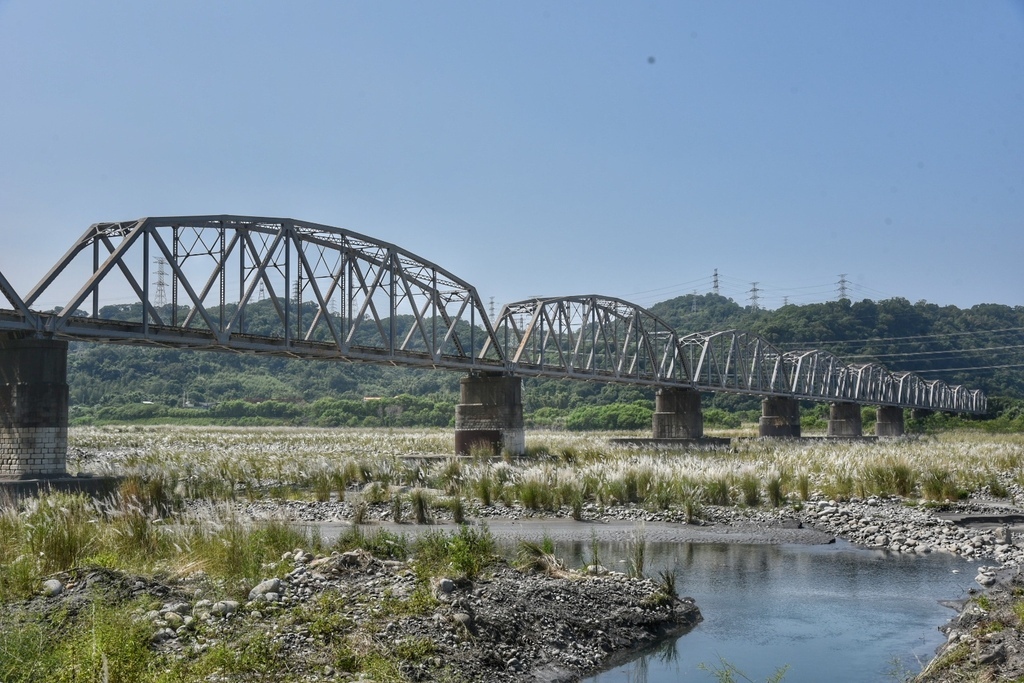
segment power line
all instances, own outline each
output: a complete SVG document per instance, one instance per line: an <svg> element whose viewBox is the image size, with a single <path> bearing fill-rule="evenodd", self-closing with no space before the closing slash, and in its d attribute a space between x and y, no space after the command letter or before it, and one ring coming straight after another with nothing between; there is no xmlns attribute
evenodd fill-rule
<svg viewBox="0 0 1024 683"><path fill-rule="evenodd" d="M1024 327L1015 327L990 330L980 330L922 335L899 337L876 337L863 339L843 340L826 340L791 342L777 344L777 346L794 346L838 344L876 342L888 342L906 340L922 340L981 334L994 334L998 333L1024 331Z"/></svg>
<svg viewBox="0 0 1024 683"><path fill-rule="evenodd" d="M689 281L652 289L634 292L626 295L631 296L648 294L667 291L665 290L676 290L684 288L689 288L689 286L698 283L707 282L706 276Z"/></svg>
<svg viewBox="0 0 1024 683"><path fill-rule="evenodd" d="M932 355L942 355L968 353L983 352L999 350L1024 349L1024 345L1011 345L1005 346L967 348L944 350L912 352L873 354L843 355L844 359L870 358L885 358L908 357Z"/></svg>
<svg viewBox="0 0 1024 683"><path fill-rule="evenodd" d="M1024 364L1010 364L1006 365L975 366L939 369L931 369L913 370L914 374L936 373L943 372L952 372L967 371L992 369L1015 368L1024 367Z"/></svg>

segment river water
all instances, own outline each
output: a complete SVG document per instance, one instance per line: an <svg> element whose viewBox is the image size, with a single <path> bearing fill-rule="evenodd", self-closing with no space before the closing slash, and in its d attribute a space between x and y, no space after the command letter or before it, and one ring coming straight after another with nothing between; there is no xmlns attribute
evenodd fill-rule
<svg viewBox="0 0 1024 683"><path fill-rule="evenodd" d="M591 683L653 683L718 681L712 669L727 661L752 681L762 683L778 669L788 665L784 683L901 681L928 662L944 638L937 629L956 614L938 601L963 599L972 585L977 567L959 558L937 553L925 556L901 555L856 548L843 541L826 546L648 543L645 568L648 576L656 576L661 569L674 570L680 595L694 596L705 620L692 631L631 662L587 680ZM599 543L599 560L611 569L623 570L631 549L624 543ZM575 557L577 566L592 556L589 542L558 545L560 557Z"/></svg>

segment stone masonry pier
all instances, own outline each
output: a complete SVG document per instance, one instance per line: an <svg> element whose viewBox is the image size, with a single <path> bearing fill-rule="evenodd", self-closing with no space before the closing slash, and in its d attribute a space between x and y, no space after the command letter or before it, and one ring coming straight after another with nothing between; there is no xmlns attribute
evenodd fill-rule
<svg viewBox="0 0 1024 683"><path fill-rule="evenodd" d="M522 378L498 374L482 373L464 377L460 382L460 402L456 407L455 448L457 454L467 455L475 448L489 448L495 455L504 451L514 455L525 455L525 437L522 398Z"/></svg>
<svg viewBox="0 0 1024 683"><path fill-rule="evenodd" d="M0 337L0 479L26 479L67 476L66 463L68 424L67 341Z"/></svg>

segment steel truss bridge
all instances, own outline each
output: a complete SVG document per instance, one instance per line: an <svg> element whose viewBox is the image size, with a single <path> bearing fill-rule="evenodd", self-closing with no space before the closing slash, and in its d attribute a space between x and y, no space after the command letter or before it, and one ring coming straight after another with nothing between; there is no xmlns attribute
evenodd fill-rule
<svg viewBox="0 0 1024 683"><path fill-rule="evenodd" d="M343 229L290 219L220 215L152 218L92 225L24 298L0 275L0 290L12 308L0 310L0 333L68 340L145 345L430 368L525 377L559 378L819 401L860 403L962 413L984 413L987 401L983 392L888 369L876 363L849 364L825 350L781 351L756 334L735 330L682 334L652 312L622 299L595 295L527 299L504 306L497 321L491 321L475 288L446 270L395 245ZM131 291L138 303L100 309L101 292ZM64 306L47 312L37 310L39 301L51 300L56 292L76 291Z"/></svg>

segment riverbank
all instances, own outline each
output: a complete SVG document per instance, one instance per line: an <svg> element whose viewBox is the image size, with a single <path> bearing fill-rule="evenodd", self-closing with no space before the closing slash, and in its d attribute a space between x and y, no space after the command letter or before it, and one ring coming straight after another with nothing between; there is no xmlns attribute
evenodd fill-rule
<svg viewBox="0 0 1024 683"><path fill-rule="evenodd" d="M487 525L496 538L511 541L522 539L560 543L614 542L685 543L821 544L841 538L862 547L894 553L918 555L940 553L959 556L977 564L977 597L952 607L960 612L940 628L948 639L916 680L920 683L949 683L966 680L1015 680L1024 675L1024 580L1018 574L1024 564L1024 548L1020 543L1022 511L1011 502L980 497L942 505L923 505L916 500L893 496L838 501L814 494L803 506L754 509L704 507L699 523L684 523L681 512L654 512L627 506L602 510L592 506L581 521L572 519L570 509L543 516L514 506L479 509L469 523ZM255 518L284 514L313 525L328 539L348 528L351 521L343 521L345 507L334 504L261 503L238 505L238 511ZM442 512L432 525L396 524L388 519L388 509L371 507L366 514L373 522L365 528L415 536L431 529L450 529L454 524Z"/></svg>
<svg viewBox="0 0 1024 683"><path fill-rule="evenodd" d="M42 593L25 602L4 605L0 612L4 642L19 632L37 633L43 624L64 623L88 631L101 607L101 648L110 654L99 661L85 657L75 664L86 679L101 671L112 681L158 680L138 675L143 668L167 671L167 680L234 680L257 674L260 680L341 682L350 681L573 681L612 665L633 652L690 629L702 619L696 604L651 581L610 573L587 575L550 566L546 571L522 571L497 560L476 578L436 576L425 585L411 563L378 559L364 549L316 556L299 549L286 555L243 600L217 599L222 592L199 572L178 581L159 580L107 569L84 568L51 576ZM41 680L60 671L46 669L53 661L17 657L22 651L6 642L0 650L0 681ZM146 658L109 647L109 611L120 611L120 638L152 650ZM75 643L74 632L49 634Z"/></svg>
<svg viewBox="0 0 1024 683"><path fill-rule="evenodd" d="M728 448L661 453L606 445L603 436L543 433L530 444L530 458L452 458L450 432L413 430L208 429L148 428L71 430L75 468L125 477L117 495L106 503L81 505L74 532L86 537L79 550L58 561L36 548L43 536L33 531L66 519L64 502L0 516L0 592L13 583L23 592L37 592L42 579L84 567L112 570L189 594L186 616L206 641L177 665L205 671L197 680L229 676L230 667L246 667L268 678L293 675L276 655L286 644L325 637L310 615L324 611L315 601L297 612L282 599L250 607L248 591L267 579L279 579L299 602L316 586L291 587L285 553L302 546L321 559L363 548L382 562L405 562L416 587L409 593L377 569L367 579L392 589L361 603L353 592L327 610L347 614L342 637L326 649L335 663L301 671L313 679L444 680L444 670L405 671L392 651L404 634L386 630L388 612L438 608L447 625L453 619L434 590L440 579L473 581L470 600L487 575L453 578L444 563L424 575L420 546L465 534L485 535L512 552L521 539L542 547L572 543L573 589L585 585L589 543L610 542L641 554L646 543L823 544L840 537L862 547L903 554L949 553L985 565L1022 566L1024 551L1015 541L1024 497L1024 439L970 435L879 442L751 441ZM160 657L172 657L180 626L157 595L147 595L145 607L126 603L119 611L157 616L124 625ZM625 657L649 640L623 638L611 649ZM231 617L207 612L213 605L237 603ZM605 616L601 598L579 612ZM230 622L239 627L226 641L217 634ZM579 672L613 658L583 659ZM161 631L169 638L154 651L150 639ZM324 662L323 656L300 652L302 661ZM651 632L656 639L674 631L661 626ZM542 671L541 665L510 656L533 670ZM541 628L544 638L573 642ZM80 614L73 628L90 630ZM439 645L413 641L433 653ZM465 660L460 648L444 655ZM328 596L346 592L335 585Z"/></svg>
<svg viewBox="0 0 1024 683"><path fill-rule="evenodd" d="M688 521L686 512L679 510L652 511L636 505L584 506L578 520L569 506L543 513L516 505L474 506L463 512L463 522L486 526L497 538L538 540L546 536L556 541L634 541L639 528L648 542L741 543L827 543L838 537L867 548L906 553L946 552L974 560L993 561L1008 567L1024 565L1024 546L1016 541L1024 531L1024 510L1006 502L977 497L956 503L932 504L898 496L873 496L839 501L813 493L806 502L776 507L703 506L699 518ZM228 504L231 510L249 520L282 519L313 528L330 540L351 527L357 514L364 528L416 535L435 529L458 529L450 509L437 505L424 523L415 523L411 505L402 508L395 523L395 507L391 502L366 505L351 501L262 500L253 502L238 501ZM194 505L199 512L205 504Z"/></svg>
<svg viewBox="0 0 1024 683"><path fill-rule="evenodd" d="M990 585L969 599L951 607L958 609L958 615L941 628L947 639L937 652L935 657L915 679L915 683L958 683L962 681L1024 681L1024 578L1019 567L1001 570L986 567L981 569L981 574Z"/></svg>

